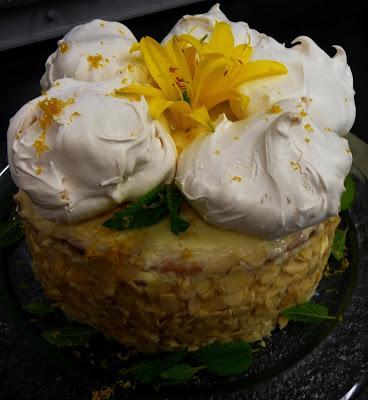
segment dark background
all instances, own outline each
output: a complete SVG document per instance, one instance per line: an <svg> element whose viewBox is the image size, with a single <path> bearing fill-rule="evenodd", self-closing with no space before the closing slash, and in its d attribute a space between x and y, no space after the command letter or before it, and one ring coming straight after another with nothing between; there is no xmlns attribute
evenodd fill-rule
<svg viewBox="0 0 368 400"><path fill-rule="evenodd" d="M357 2L345 2L343 6L338 6L337 2L317 1L313 0L307 1L230 1L221 1L221 7L230 20L245 20L252 27L288 44L298 35L308 35L332 56L334 52L331 46L335 44L341 45L347 53L349 63L353 72L356 92L357 116L352 132L368 143L368 103L366 92L368 81L367 29L368 5ZM0 303L0 393L6 393L0 399L73 399L90 398L90 392L86 393L77 383L73 383L66 377L59 374L42 358L16 328L10 318L6 317L6 311ZM39 80L43 73L46 57L56 49L56 39L50 40L0 52L0 159L4 162L5 140L9 118L26 102L40 93ZM139 40L141 36L149 34L160 40L183 14L206 12L215 1L204 1L197 4L144 17L132 19L125 22ZM364 394L361 400L368 398Z"/></svg>
<svg viewBox="0 0 368 400"><path fill-rule="evenodd" d="M274 37L279 41L288 44L296 37L300 35L307 35L316 41L318 45L331 55L335 54L332 45L337 44L342 46L347 54L349 64L353 72L356 94L357 116L352 132L359 137L368 142L368 99L366 95L368 84L367 25L368 3L354 1L344 2L342 7L337 2L312 0L306 1L271 1L267 0L259 1L230 0L221 2L221 7L230 20L245 20L251 27ZM0 136L3 140L6 133L9 118L26 102L40 93L39 80L44 71L44 64L47 56L56 49L56 38L42 42L0 52L1 101L0 122ZM184 13L206 12L215 1L203 1L196 4L144 17L132 19L125 22L138 38L148 34L160 40Z"/></svg>

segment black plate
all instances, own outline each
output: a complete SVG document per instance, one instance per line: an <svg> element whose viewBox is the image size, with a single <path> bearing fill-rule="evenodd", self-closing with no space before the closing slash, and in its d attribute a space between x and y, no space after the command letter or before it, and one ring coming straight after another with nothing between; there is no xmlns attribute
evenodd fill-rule
<svg viewBox="0 0 368 400"><path fill-rule="evenodd" d="M91 390L105 385L114 387L117 398L138 399L168 398L205 399L271 399L275 400L296 399L353 399L362 393L368 382L368 297L366 293L368 289L368 189L366 178L354 167L353 171L357 185L357 197L353 207L342 215L344 224L348 226L349 268L339 273L339 266L330 259L330 269L335 272L323 279L313 299L327 306L332 315L343 314L342 321L326 322L320 325L310 325L291 322L284 331L277 330L266 341L266 346L254 354L254 363L246 374L230 378L219 378L200 372L199 379L184 385L172 387L136 386L135 390L124 389L117 383L119 379L118 371L133 362L143 358L139 355L132 355L127 362L123 360L126 350L118 343L99 334L94 335L88 347L61 350L48 344L41 336L42 331L70 323L59 311L48 317L33 319L22 310L22 305L45 299L42 290L33 277L29 256L24 241L0 253L0 301L19 328L32 343L38 353L44 357L74 385L78 385L87 398ZM16 190L11 180L9 171L5 170L0 177L0 221L8 217L12 207L12 195ZM60 389L56 388L52 399L64 398ZM29 392L32 399L32 387Z"/></svg>

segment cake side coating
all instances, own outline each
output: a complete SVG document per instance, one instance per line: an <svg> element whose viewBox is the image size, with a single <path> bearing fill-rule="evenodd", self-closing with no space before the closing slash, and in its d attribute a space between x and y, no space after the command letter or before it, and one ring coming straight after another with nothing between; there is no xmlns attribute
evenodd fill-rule
<svg viewBox="0 0 368 400"><path fill-rule="evenodd" d="M43 230L36 216L27 206L27 198L22 194L18 196L29 246L32 256L34 273L41 282L47 295L71 318L92 325L109 337L114 337L127 347L134 347L144 352L173 351L183 347L193 350L212 342L241 339L251 343L269 335L278 324L284 326L286 322L280 316L280 310L310 299L320 280L329 255L334 233L339 221L339 217L332 217L311 230L306 240L293 242L294 249L284 252L284 256L264 260L262 265L252 266L228 260L225 266L212 269L184 268L180 260L173 260L170 268L159 268L160 259L156 268L148 268L121 253L117 253L112 247L101 255L75 246L49 230ZM136 261L143 250L137 236L130 243L131 249L136 248ZM231 232L223 230L224 240ZM191 218L201 218L194 213ZM203 240L197 239L199 247Z"/></svg>

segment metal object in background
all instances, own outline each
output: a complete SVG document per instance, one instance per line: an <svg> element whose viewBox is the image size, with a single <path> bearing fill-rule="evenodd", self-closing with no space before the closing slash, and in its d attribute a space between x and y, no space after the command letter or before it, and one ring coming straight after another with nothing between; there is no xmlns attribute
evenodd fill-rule
<svg viewBox="0 0 368 400"><path fill-rule="evenodd" d="M64 1L54 0L0 0L0 51L60 36L64 34L76 25L84 23L96 18L121 21L165 10L198 2L202 0L89 0L68 0Z"/></svg>

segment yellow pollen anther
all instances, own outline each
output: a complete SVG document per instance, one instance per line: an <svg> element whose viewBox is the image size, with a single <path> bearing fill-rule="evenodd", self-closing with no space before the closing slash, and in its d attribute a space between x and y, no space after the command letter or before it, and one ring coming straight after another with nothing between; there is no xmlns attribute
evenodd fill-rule
<svg viewBox="0 0 368 400"><path fill-rule="evenodd" d="M327 132L331 132L333 130L331 128L327 127L326 127L323 129Z"/></svg>
<svg viewBox="0 0 368 400"><path fill-rule="evenodd" d="M299 115L304 118L305 116L306 118L307 114L303 109L302 111L300 111Z"/></svg>
<svg viewBox="0 0 368 400"><path fill-rule="evenodd" d="M36 175L40 175L42 172L43 168L41 166L37 166L35 169L35 171Z"/></svg>
<svg viewBox="0 0 368 400"><path fill-rule="evenodd" d="M306 138L303 140L307 143L310 143L311 141L311 139L310 138Z"/></svg>
<svg viewBox="0 0 368 400"><path fill-rule="evenodd" d="M243 179L239 176L233 176L232 179L232 181L237 182L241 182L242 180Z"/></svg>

